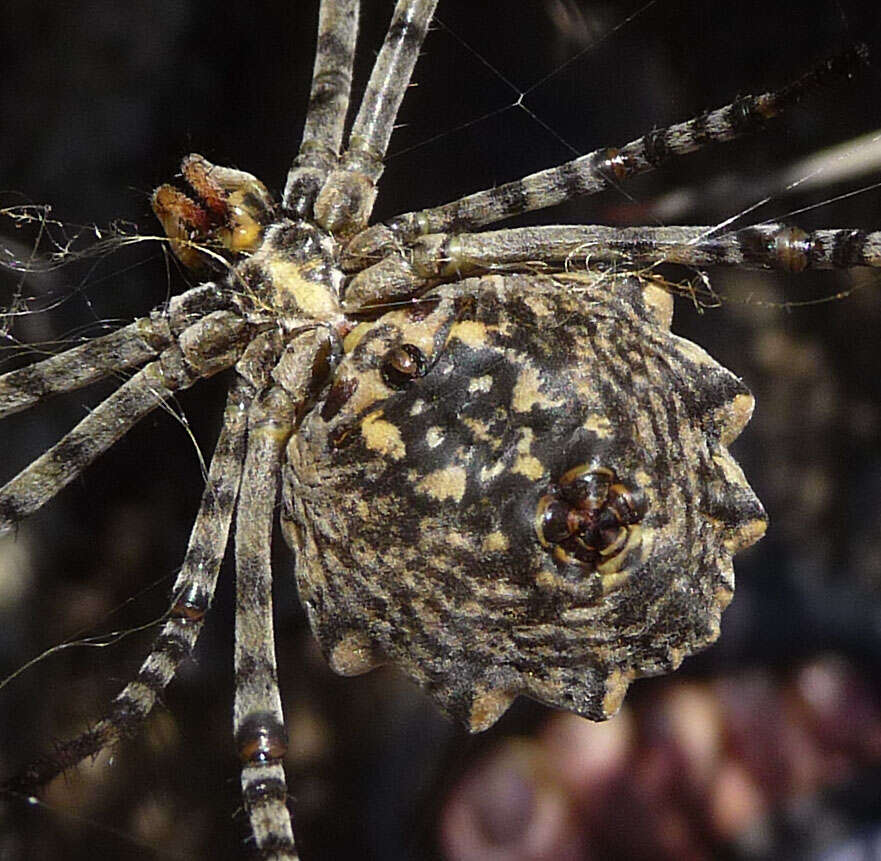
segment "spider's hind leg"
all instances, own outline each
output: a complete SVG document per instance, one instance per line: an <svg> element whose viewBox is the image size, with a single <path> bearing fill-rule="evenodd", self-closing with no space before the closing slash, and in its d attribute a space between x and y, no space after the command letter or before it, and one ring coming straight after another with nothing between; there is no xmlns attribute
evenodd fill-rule
<svg viewBox="0 0 881 861"><path fill-rule="evenodd" d="M241 354L250 335L249 325L239 314L227 311L217 311L206 316L182 332L177 341L163 351L156 360L146 365L97 407L65 436L0 489L0 534L38 509L81 473L92 461L123 436L136 423L175 392L188 387L201 378L210 376L232 365Z"/></svg>
<svg viewBox="0 0 881 861"><path fill-rule="evenodd" d="M541 272L580 270L601 265L631 269L650 269L660 264L673 263L691 267L736 266L740 268L771 269L796 273L809 269L840 269L861 266L881 268L881 232L868 233L850 229L827 229L807 232L780 224L768 223L725 233L713 226L689 226L616 228L600 225L549 225L472 233L426 235L416 239L403 255L391 255L357 273L346 286L345 307L355 309L413 296L434 284L469 276L530 266Z"/></svg>
<svg viewBox="0 0 881 861"><path fill-rule="evenodd" d="M174 338L199 319L215 311L236 309L231 293L208 281L172 298L167 308L158 309L120 329L29 365L0 375L0 418L29 408L53 395L77 390L109 376L143 364L171 345Z"/></svg>
<svg viewBox="0 0 881 861"><path fill-rule="evenodd" d="M173 602L166 621L137 675L116 698L108 714L80 736L57 746L54 753L30 764L4 786L7 790L29 795L58 775L120 740L134 735L143 724L161 693L175 675L182 661L192 652L201 629L203 619L212 600L238 493L244 456L247 415L254 390L241 378L237 378L229 393L221 432L212 458L207 482L190 538L185 558L173 589Z"/></svg>
<svg viewBox="0 0 881 861"><path fill-rule="evenodd" d="M293 402L280 386L273 386L252 406L249 418L248 444L236 524L236 601L234 733L242 765L242 793L257 846L267 857L287 861L297 859L290 814L286 804L287 790L282 759L288 747L276 667L272 604L271 539L273 514L278 491L283 450L292 429L295 411Z"/></svg>
<svg viewBox="0 0 881 861"><path fill-rule="evenodd" d="M355 272L410 244L420 236L441 233L464 233L518 215L596 193L639 174L652 170L673 159L713 145L733 140L758 130L769 120L798 103L815 90L852 77L856 69L867 61L867 48L857 44L850 50L829 59L779 90L741 97L734 102L686 121L653 131L618 148L602 148L567 162L433 208L401 214L382 224L373 225L351 239L342 258L346 272Z"/></svg>

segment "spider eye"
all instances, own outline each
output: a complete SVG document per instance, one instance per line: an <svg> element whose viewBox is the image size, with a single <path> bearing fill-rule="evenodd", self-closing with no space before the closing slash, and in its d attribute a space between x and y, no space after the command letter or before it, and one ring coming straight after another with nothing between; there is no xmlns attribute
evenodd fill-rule
<svg viewBox="0 0 881 861"><path fill-rule="evenodd" d="M409 344L404 344L390 350L383 359L381 367L381 374L384 381L393 389L401 390L418 377L424 376L427 370L427 363L424 355L416 346Z"/></svg>

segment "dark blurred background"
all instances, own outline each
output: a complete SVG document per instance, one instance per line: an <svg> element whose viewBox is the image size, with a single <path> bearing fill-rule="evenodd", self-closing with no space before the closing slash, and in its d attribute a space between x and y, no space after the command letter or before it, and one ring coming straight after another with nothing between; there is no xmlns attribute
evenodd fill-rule
<svg viewBox="0 0 881 861"><path fill-rule="evenodd" d="M276 541L278 652L292 745L288 768L302 858L452 859L633 858L871 858L881 845L881 393L879 274L859 272L785 278L713 272L720 308L677 300L677 328L745 378L758 397L757 414L734 449L772 518L768 537L737 560L738 589L718 644L669 678L635 683L621 716L599 728L521 700L491 732L469 739L391 670L349 680L333 677L312 643L296 599L289 551ZM530 222L716 223L772 196L745 224L809 208L793 219L802 226L881 228L881 190L830 200L878 181L878 163L846 181L782 192L792 165L811 154L881 128L881 43L875 3L658 2L640 11L639 3L563 1L478 3L447 1L426 44L391 147L376 217L441 202L551 165L785 82L818 60L861 38L875 57L853 84L819 96L756 137L686 159L602 196L531 216ZM0 207L45 202L63 225L51 235L87 248L95 230L156 233L147 201L153 187L173 176L187 151L253 172L277 193L296 145L312 66L317 3L57 2L6 0L0 43ZM216 436L223 393L220 379L178 397L179 418L157 410L0 548L0 675L11 673L41 651L67 639L144 626L163 613L202 489L198 447L207 457ZM199 647L140 738L53 784L45 808L4 799L0 858L239 858L249 851L231 734L231 573L228 569ZM144 242L28 279L0 282L0 307L22 291L50 312L5 319L0 371L23 361L17 342L50 344L99 333L150 309L187 284L157 243ZM153 633L148 629L107 648L75 648L45 659L0 690L0 773L5 775L92 722L137 667ZM2 424L3 480L50 446L110 385L65 397ZM393 4L364 1L355 93L363 87ZM0 216L4 248L25 259L34 247L35 231ZM513 105L520 93L537 119Z"/></svg>

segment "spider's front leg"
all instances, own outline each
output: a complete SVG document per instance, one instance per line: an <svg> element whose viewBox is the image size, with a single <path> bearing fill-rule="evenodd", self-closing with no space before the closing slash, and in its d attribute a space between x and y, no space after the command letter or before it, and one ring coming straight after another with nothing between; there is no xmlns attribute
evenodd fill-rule
<svg viewBox="0 0 881 861"><path fill-rule="evenodd" d="M56 444L0 488L0 534L9 530L48 501L151 410L200 379L224 371L255 351L247 349L260 337L261 322L249 318L228 282L208 282L189 290L129 326L38 362L0 375L0 417L26 409L55 394L77 390L96 381L134 368L135 373ZM83 759L137 732L182 661L190 654L211 601L237 499L245 455L247 415L256 392L240 373L231 386L221 434L211 463L207 485L165 624L137 676L119 695L106 715L80 736L56 746L52 754L31 763L2 786L9 792L29 795ZM184 174L203 202L198 204L170 186L161 186L154 196L173 241L197 264L203 259L182 237L201 222L229 254L246 252L262 240L262 223L269 215L272 204L264 187L248 173L213 166L196 155L184 161Z"/></svg>
<svg viewBox="0 0 881 861"><path fill-rule="evenodd" d="M191 153L182 160L181 175L196 195L195 200L171 184L159 185L152 197L152 206L168 237L175 255L187 268L198 272L210 268L212 261L255 251L262 241L264 227L273 220L274 204L264 184L248 172L214 165L201 155Z"/></svg>

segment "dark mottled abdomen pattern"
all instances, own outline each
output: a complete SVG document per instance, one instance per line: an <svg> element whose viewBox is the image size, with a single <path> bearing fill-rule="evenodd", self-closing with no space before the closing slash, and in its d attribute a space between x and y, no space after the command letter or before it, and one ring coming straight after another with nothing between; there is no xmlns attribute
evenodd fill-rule
<svg viewBox="0 0 881 861"><path fill-rule="evenodd" d="M283 526L294 550L299 590L316 634L335 670L353 675L390 660L404 669L448 711L476 730L490 726L520 693L598 720L615 713L632 678L667 671L718 636L720 614L733 594L732 554L757 540L764 531L764 512L726 448L750 417L753 400L741 382L695 345L669 333L670 297L634 278L588 275L548 278L523 274L468 279L353 332L328 394L307 416L288 448Z"/></svg>

